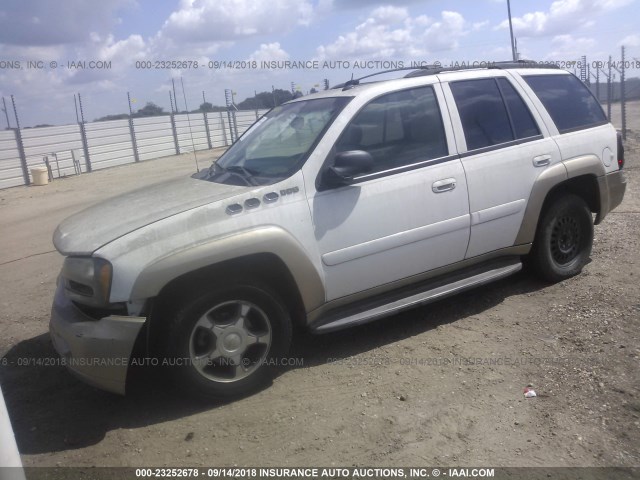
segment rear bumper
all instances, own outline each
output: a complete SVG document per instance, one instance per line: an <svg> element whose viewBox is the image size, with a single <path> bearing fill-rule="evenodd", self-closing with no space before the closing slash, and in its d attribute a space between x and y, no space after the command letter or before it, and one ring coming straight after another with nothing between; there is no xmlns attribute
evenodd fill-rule
<svg viewBox="0 0 640 480"><path fill-rule="evenodd" d="M50 326L50 335L56 351L65 359L65 363L69 370L87 383L104 390L124 395L128 366L134 344L146 318L142 317L110 316L96 320L84 314L66 297L61 281L56 291L51 313Z"/></svg>
<svg viewBox="0 0 640 480"><path fill-rule="evenodd" d="M595 224L599 224L606 216L611 211L617 207L622 202L626 190L627 182L624 170L619 170L597 178L600 197L600 212L597 213Z"/></svg>

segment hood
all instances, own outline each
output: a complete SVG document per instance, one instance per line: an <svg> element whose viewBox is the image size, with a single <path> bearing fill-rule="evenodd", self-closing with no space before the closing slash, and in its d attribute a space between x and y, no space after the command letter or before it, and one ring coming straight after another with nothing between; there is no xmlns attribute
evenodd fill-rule
<svg viewBox="0 0 640 480"><path fill-rule="evenodd" d="M193 208L225 199L247 189L247 187L221 184L196 179L188 177L156 184L126 193L97 204L67 218L57 228L53 237L53 242L57 250L64 255L89 255L106 244L128 233L147 225Z"/></svg>

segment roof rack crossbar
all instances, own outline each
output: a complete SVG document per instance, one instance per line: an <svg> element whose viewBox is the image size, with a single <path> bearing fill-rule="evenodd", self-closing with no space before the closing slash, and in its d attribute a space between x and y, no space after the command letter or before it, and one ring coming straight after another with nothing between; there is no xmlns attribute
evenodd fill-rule
<svg viewBox="0 0 640 480"><path fill-rule="evenodd" d="M360 81L375 76L394 72L412 70L403 78L410 78L429 75L433 75L444 72L465 70L482 69L503 69L526 68L540 68L559 69L560 67L552 63L544 64L529 60L521 60L511 61L502 61L487 63L483 65L465 65L445 67L439 64L427 65L421 65L410 67L403 67L376 72L356 79L353 78L345 82L334 86L332 89L339 89L346 90L360 84Z"/></svg>

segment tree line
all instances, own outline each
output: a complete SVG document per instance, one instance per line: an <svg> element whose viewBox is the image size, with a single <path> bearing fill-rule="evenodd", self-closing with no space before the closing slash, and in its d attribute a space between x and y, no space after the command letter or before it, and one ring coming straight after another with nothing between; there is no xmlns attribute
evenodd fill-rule
<svg viewBox="0 0 640 480"><path fill-rule="evenodd" d="M239 110L254 110L269 109L303 95L300 91L293 94L289 90L277 89L270 92L261 92L240 102L235 105ZM147 102L145 106L132 113L133 118L168 115L171 113L153 102ZM197 109L189 111L185 110L174 112L179 114L194 113L225 112L229 109L225 106L214 105L209 102L203 102ZM104 121L126 119L131 115L125 113L120 114L108 115L96 119L95 121Z"/></svg>

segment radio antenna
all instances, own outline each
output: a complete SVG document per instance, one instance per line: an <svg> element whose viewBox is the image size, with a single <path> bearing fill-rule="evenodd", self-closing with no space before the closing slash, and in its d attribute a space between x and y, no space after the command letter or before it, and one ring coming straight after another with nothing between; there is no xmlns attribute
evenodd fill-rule
<svg viewBox="0 0 640 480"><path fill-rule="evenodd" d="M199 168L195 145L191 125L190 120L189 113L183 81L183 76L180 77L181 83L185 105L188 124L189 130L193 151L195 161L196 165L196 173L199 172Z"/></svg>

